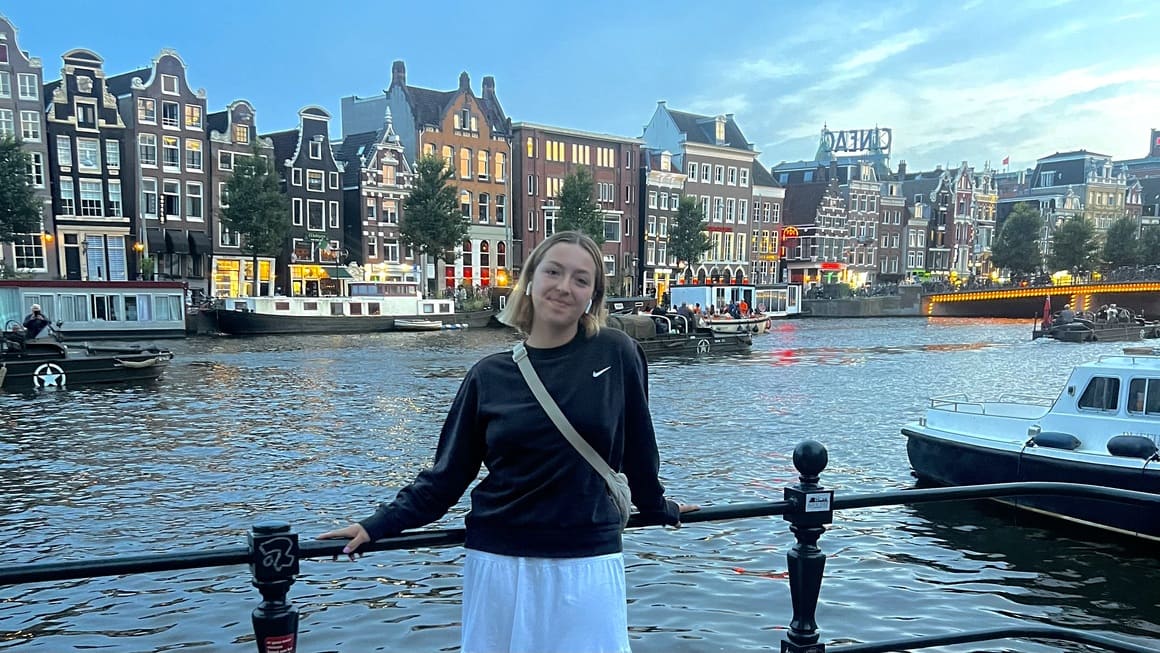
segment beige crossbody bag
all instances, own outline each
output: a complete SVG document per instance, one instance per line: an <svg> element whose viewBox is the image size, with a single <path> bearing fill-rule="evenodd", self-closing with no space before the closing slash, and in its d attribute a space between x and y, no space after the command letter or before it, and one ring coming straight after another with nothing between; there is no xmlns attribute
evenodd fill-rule
<svg viewBox="0 0 1160 653"><path fill-rule="evenodd" d="M610 495L620 514L622 531L626 525L631 511L631 494L626 475L616 472L609 465L578 433L563 414L539 378L527 355L526 347L521 340L513 349L513 357L533 394L556 427L572 445L605 480Z"/></svg>

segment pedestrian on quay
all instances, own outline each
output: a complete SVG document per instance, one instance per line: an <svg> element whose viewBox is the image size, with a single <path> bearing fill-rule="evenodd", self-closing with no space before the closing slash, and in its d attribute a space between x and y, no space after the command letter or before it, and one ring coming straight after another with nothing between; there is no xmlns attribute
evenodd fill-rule
<svg viewBox="0 0 1160 653"><path fill-rule="evenodd" d="M520 349L484 357L466 375L441 430L433 465L369 517L349 526L319 535L320 539L350 538L342 552L352 555L366 542L430 523L444 516L486 465L489 474L473 489L466 527L461 647L463 653L502 651L629 652L622 535L622 512L612 494L615 474L597 469L548 414L553 406L537 399L516 360ZM648 367L641 345L621 331L605 327L603 256L599 247L586 235L566 230L552 235L534 249L500 319L525 334L526 358L559 412L603 463L625 474L632 500L646 523L679 526L681 512L697 509L666 499L658 478L659 456L648 401Z"/></svg>

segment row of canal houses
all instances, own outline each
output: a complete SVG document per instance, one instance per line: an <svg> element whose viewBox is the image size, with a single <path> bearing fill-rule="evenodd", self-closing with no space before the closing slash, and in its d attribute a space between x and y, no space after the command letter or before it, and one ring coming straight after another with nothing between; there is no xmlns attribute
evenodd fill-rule
<svg viewBox="0 0 1160 653"><path fill-rule="evenodd" d="M870 149L853 157L834 150L835 133L823 128L816 158L766 168L731 114L710 116L678 111L661 100L638 138L511 121L499 102L494 77L484 77L478 94L465 71L453 90L441 91L408 84L405 62L393 62L389 88L371 97L341 97L341 139L332 142L331 114L316 105L300 110L296 128L270 133L259 132L255 107L240 99L210 114L205 91L189 86L185 61L165 49L147 67L109 77L98 54L80 49L63 54L60 78L44 84L42 62L18 49L15 28L0 16L0 134L19 137L33 160L29 175L43 202L43 229L1 249L3 263L31 276L83 280L130 280L143 275L186 282L193 291L217 297L247 294L255 273L239 239L220 219L227 181L239 156L270 156L290 200L292 231L282 253L258 261L261 294L338 295L347 279L427 280L429 292L459 286L506 286L513 282L528 251L554 231L564 177L583 165L594 173L596 199L604 215L604 271L615 294L661 293L672 283L728 280L757 283L846 281L854 284L989 274L990 243L1006 208L1036 193L1021 177L966 165L910 173L903 161L894 172L876 134ZM399 226L415 163L419 155L439 155L451 166L469 232L454 260L435 266L401 244ZM668 234L683 196L693 197L705 212L712 247L694 265L678 260L668 251ZM1080 173L1120 176L1082 152ZM1053 155L1022 176L1051 183ZM1072 184L1059 202L1081 203ZM1120 203L1132 210L1129 188ZM1056 211L1055 195L1043 211Z"/></svg>

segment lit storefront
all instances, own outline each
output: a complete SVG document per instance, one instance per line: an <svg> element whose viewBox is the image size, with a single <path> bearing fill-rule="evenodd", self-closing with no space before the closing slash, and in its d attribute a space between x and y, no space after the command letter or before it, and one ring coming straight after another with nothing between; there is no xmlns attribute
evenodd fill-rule
<svg viewBox="0 0 1160 653"><path fill-rule="evenodd" d="M347 294L347 282L353 278L347 268L335 265L305 264L290 264L289 269L291 284L290 296L342 296Z"/></svg>
<svg viewBox="0 0 1160 653"><path fill-rule="evenodd" d="M465 240L461 248L461 254L455 262L444 264L444 288L467 287L504 287L508 285L510 277L508 269L507 245L504 241L474 240Z"/></svg>
<svg viewBox="0 0 1160 653"><path fill-rule="evenodd" d="M211 289L214 297L236 297L249 296L253 294L253 263L252 258L215 258L214 263ZM273 282L273 259L259 257L259 296L273 296L275 288Z"/></svg>

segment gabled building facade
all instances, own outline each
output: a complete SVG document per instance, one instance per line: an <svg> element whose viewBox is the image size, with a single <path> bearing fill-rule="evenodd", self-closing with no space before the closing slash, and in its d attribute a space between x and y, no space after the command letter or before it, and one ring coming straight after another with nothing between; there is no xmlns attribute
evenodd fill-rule
<svg viewBox="0 0 1160 653"><path fill-rule="evenodd" d="M269 139L258 137L254 107L247 100L239 100L232 103L224 110L206 116L206 128L209 157L206 163L208 173L209 221L206 228L212 239L212 253L210 292L212 297L235 297L252 295L254 291L253 257L242 251L242 236L221 221L222 211L229 203L226 186L239 159L252 156L255 150L273 164L273 144ZM275 256L259 256L259 295L268 296L274 293L274 280Z"/></svg>
<svg viewBox="0 0 1160 653"><path fill-rule="evenodd" d="M522 262L534 247L556 231L556 215L560 205L558 198L566 177L581 167L589 168L595 183L593 198L597 203L604 219L603 268L609 296L634 296L639 289L640 239L638 199L641 140L527 123L517 123L512 126L513 140L519 147L513 166L512 192L515 199L512 235L516 261Z"/></svg>
<svg viewBox="0 0 1160 653"><path fill-rule="evenodd" d="M206 98L204 89L193 90L186 79L187 66L175 51L165 49L147 67L109 78L107 88L117 100L122 118L128 130L125 152L125 205L134 233L144 248L142 255L154 259L158 279L186 281L194 295L209 292L209 265L212 254L212 245L208 229L208 169L205 122Z"/></svg>
<svg viewBox="0 0 1160 653"><path fill-rule="evenodd" d="M831 180L787 185L786 190L784 216L785 224L782 230L783 263L787 282L809 286L845 281L849 235L846 200L838 181L835 177Z"/></svg>
<svg viewBox="0 0 1160 653"><path fill-rule="evenodd" d="M295 296L334 296L345 294L345 286L351 275L346 267L350 254L343 246L345 238L342 222L343 191L340 184L344 168L334 155L329 135L330 114L321 107L307 106L299 112L299 126L294 129L268 134L274 150L274 166L281 178L283 188L291 202L291 227L286 248L276 261L274 293Z"/></svg>
<svg viewBox="0 0 1160 653"><path fill-rule="evenodd" d="M48 145L44 113L43 82L43 66L41 60L21 50L17 41L17 30L5 16L0 15L0 137L18 138L30 159L29 179L41 207L42 221L40 229L33 233L19 235L13 243L0 243L0 267L41 278L52 278L59 275L58 260L53 254L55 236L51 223L51 202Z"/></svg>
<svg viewBox="0 0 1160 653"><path fill-rule="evenodd" d="M697 197L707 217L712 248L694 265L685 264L680 272L687 277L721 281L743 281L749 273L749 240L751 233L749 222L752 198L751 172L758 153L743 135L732 114L708 116L669 109L664 101L660 101L649 123L645 126L643 138L647 148L654 150L671 152L675 165L686 172L685 194Z"/></svg>
<svg viewBox="0 0 1160 653"><path fill-rule="evenodd" d="M49 152L49 175L53 181L52 226L55 235L52 259L59 261L59 276L69 280L99 280L122 281L137 278L141 252L127 199L131 192L132 170L126 166L127 129L114 96L109 91L101 57L90 51L77 49L63 55L62 78L45 86L47 140L51 145Z"/></svg>
<svg viewBox="0 0 1160 653"><path fill-rule="evenodd" d="M469 231L453 262L440 262L440 270L430 260L423 271L430 292L437 288L505 286L511 282L512 268L518 263L507 255L511 244L510 205L511 127L496 94L494 77L484 77L480 96L473 92L467 72L460 74L458 89L441 91L408 85L405 62L394 61L391 84L383 95L366 98L342 97L342 132L346 135L378 130L388 105L408 160L414 162L421 156L441 156L454 172L454 182L459 189L462 212L469 225Z"/></svg>
<svg viewBox="0 0 1160 653"><path fill-rule="evenodd" d="M337 147L337 155L344 167L343 179L345 244L353 261L359 263L365 280L419 282L419 262L413 250L402 243L399 231L404 202L410 193L413 179L413 170L407 159L399 136L394 129L392 115L388 107L381 128L376 131L347 135Z"/></svg>
<svg viewBox="0 0 1160 653"><path fill-rule="evenodd" d="M676 268L676 257L669 251L669 233L677 218L680 200L683 195L687 178L682 169L674 164L672 154L667 151L654 151L646 148L641 151L641 172L639 200L641 254L642 268L642 294L661 298L666 292L678 272Z"/></svg>
<svg viewBox="0 0 1160 653"><path fill-rule="evenodd" d="M749 276L752 283L763 285L783 282L780 263L782 215L782 209L785 198L785 188L781 187L759 161L755 161L752 170L752 181L753 185L751 225L752 231L750 238L751 246L750 260L751 264Z"/></svg>

